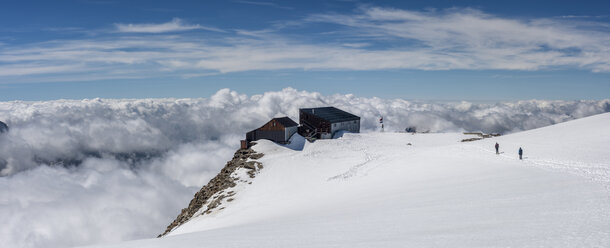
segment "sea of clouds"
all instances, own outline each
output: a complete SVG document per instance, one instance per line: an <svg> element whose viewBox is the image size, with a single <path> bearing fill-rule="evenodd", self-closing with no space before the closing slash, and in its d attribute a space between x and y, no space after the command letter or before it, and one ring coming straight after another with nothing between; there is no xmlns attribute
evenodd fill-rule
<svg viewBox="0 0 610 248"><path fill-rule="evenodd" d="M592 101L543 101L537 100L491 103L449 102L427 102L359 97L352 95L327 95L288 88L279 91L249 96L224 88L209 98L193 99L145 99L123 100L98 99L82 100L62 100L38 102L0 102L0 120L8 124L10 131L0 135L0 239L5 247L62 247L154 237L162 231L188 203L195 192L218 172L231 157L246 132L260 126L273 117L288 116L298 122L298 109L304 107L334 106L361 116L362 133L379 130L379 117L383 115L386 131L402 131L407 127L415 127L420 131L442 132L475 131L507 133L536 128L610 111L610 100Z"/></svg>

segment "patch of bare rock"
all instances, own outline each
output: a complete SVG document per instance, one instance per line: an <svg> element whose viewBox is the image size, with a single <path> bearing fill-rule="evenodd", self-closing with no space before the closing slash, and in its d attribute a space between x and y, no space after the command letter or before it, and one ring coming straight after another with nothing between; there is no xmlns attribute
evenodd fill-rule
<svg viewBox="0 0 610 248"><path fill-rule="evenodd" d="M462 138L461 142L469 142L474 141L481 140L485 138L488 138L500 136L502 135L497 133L484 134L486 133L476 132L466 132L463 134L468 135L473 135L478 136L478 137L463 139Z"/></svg>
<svg viewBox="0 0 610 248"><path fill-rule="evenodd" d="M265 155L261 153L258 153L250 148L246 149L240 149L235 152L233 159L228 162L218 175L211 179L208 184L202 187L194 196L187 207L183 209L173 222L169 225L163 233L157 237L161 237L165 235L189 220L196 215L205 214L210 214L215 209L221 210L225 207L218 208L224 201L229 202L234 200L236 192L234 191L225 192L227 189L235 187L240 182L248 182L236 176L235 172L241 168L245 168L249 177L254 178L257 172L263 168L262 163L253 160L257 160Z"/></svg>

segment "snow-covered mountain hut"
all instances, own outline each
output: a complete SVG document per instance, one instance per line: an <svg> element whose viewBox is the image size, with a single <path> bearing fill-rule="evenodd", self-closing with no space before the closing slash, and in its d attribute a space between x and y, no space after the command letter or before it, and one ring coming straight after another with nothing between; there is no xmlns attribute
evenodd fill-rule
<svg viewBox="0 0 610 248"><path fill-rule="evenodd" d="M360 129L360 117L334 107L321 107L319 108L303 108L299 110L299 115L300 125L299 134L305 137L311 137L321 139L331 139L337 131L347 131L355 133L359 133Z"/></svg>
<svg viewBox="0 0 610 248"><path fill-rule="evenodd" d="M287 143L292 135L297 132L298 124L288 117L283 117L279 118L274 118L265 124L261 127L251 131L246 134L246 142L255 141L261 139L265 139L284 144Z"/></svg>

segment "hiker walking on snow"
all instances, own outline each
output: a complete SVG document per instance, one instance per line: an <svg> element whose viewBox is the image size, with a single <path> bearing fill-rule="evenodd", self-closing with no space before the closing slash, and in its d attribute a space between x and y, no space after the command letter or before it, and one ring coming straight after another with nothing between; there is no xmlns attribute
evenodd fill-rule
<svg viewBox="0 0 610 248"><path fill-rule="evenodd" d="M496 154L499 154L499 144L496 142L495 146Z"/></svg>
<svg viewBox="0 0 610 248"><path fill-rule="evenodd" d="M523 151L521 147L520 147L518 152L519 156L519 159L522 160Z"/></svg>

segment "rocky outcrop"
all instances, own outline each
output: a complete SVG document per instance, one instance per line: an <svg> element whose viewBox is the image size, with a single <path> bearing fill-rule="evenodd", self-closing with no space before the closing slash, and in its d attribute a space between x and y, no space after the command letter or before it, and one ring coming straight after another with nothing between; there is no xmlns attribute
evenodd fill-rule
<svg viewBox="0 0 610 248"><path fill-rule="evenodd" d="M502 135L498 133L491 133L487 134L480 132L466 132L463 134L468 135L474 135L478 136L482 138L488 138L500 136Z"/></svg>
<svg viewBox="0 0 610 248"><path fill-rule="evenodd" d="M8 127L5 123L0 121L0 133L8 132Z"/></svg>
<svg viewBox="0 0 610 248"><path fill-rule="evenodd" d="M464 135L475 135L479 137L464 139L462 139L461 142L468 142L480 140L485 138L489 138L494 137L501 136L501 134L495 133L486 134L479 132L465 132Z"/></svg>
<svg viewBox="0 0 610 248"><path fill-rule="evenodd" d="M462 139L461 142L470 142L480 140L484 138L469 138L467 139Z"/></svg>
<svg viewBox="0 0 610 248"><path fill-rule="evenodd" d="M254 178L256 174L263 166L259 161L251 161L261 158L264 154L256 152L250 148L246 149L239 149L234 155L232 160L228 161L224 168L220 172L217 176L210 180L208 184L202 187L200 191L195 194L188 207L183 209L177 217L166 229L163 233L157 237L161 237L165 235L189 220L196 215L203 214L207 214L211 213L213 209L217 209L224 201L229 202L234 201L235 191L224 192L225 190L236 186L238 182L247 182L235 176L234 172L243 167L250 178Z"/></svg>

